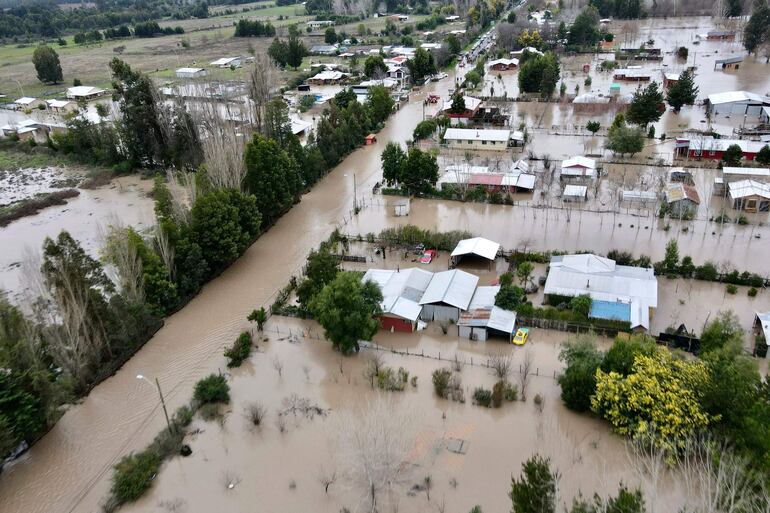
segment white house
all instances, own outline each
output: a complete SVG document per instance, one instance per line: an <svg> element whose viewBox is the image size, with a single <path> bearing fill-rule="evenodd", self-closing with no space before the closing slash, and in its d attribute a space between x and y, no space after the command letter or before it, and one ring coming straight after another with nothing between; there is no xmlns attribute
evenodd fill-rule
<svg viewBox="0 0 770 513"><path fill-rule="evenodd" d="M106 94L106 90L95 87L87 86L75 86L67 89L66 94L66 98L73 100L84 100L86 101L95 99Z"/></svg>
<svg viewBox="0 0 770 513"><path fill-rule="evenodd" d="M228 68L233 67L238 68L242 66L242 57L224 57L211 62L210 61L210 65L215 67L222 68Z"/></svg>
<svg viewBox="0 0 770 513"><path fill-rule="evenodd" d="M455 149L480 150L505 151L509 146L511 139L511 131L503 129L474 129L448 128L443 137L448 147Z"/></svg>
<svg viewBox="0 0 770 513"><path fill-rule="evenodd" d="M560 179L567 180L581 181L588 180L595 180L598 176L596 164L596 160L581 156L574 156L562 162Z"/></svg>
<svg viewBox="0 0 770 513"><path fill-rule="evenodd" d="M22 97L14 101L14 105L15 105L17 109L33 109L45 104L44 100L28 97Z"/></svg>
<svg viewBox="0 0 770 513"><path fill-rule="evenodd" d="M207 75L207 71L203 68L191 67L184 67L176 70L176 77L188 79L189 78L197 78L202 77Z"/></svg>

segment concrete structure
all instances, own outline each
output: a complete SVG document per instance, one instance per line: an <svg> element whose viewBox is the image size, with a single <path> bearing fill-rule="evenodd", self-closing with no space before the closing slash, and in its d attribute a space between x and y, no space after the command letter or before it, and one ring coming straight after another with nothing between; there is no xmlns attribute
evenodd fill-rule
<svg viewBox="0 0 770 513"><path fill-rule="evenodd" d="M587 198L587 187L583 185L568 184L564 188L562 195L562 200L570 202L584 202Z"/></svg>
<svg viewBox="0 0 770 513"><path fill-rule="evenodd" d="M495 297L500 290L500 286L482 286L476 288L467 311L461 313L457 323L459 337L477 341L486 341L491 335L498 335L504 337L507 342L511 342L515 330L516 318L516 313L494 306Z"/></svg>
<svg viewBox="0 0 770 513"><path fill-rule="evenodd" d="M210 65L215 67L222 68L228 68L233 67L238 68L242 66L242 57L224 57L211 62L210 61Z"/></svg>
<svg viewBox="0 0 770 513"><path fill-rule="evenodd" d="M476 288L479 277L457 269L446 271L435 273L432 278L419 303L423 307L419 318L425 321L446 321L457 322L461 311L467 310Z"/></svg>
<svg viewBox="0 0 770 513"><path fill-rule="evenodd" d="M450 128L445 131L443 138L449 148L464 150L483 150L504 151L510 146L514 146L514 141L511 140L511 131L502 129L472 129Z"/></svg>
<svg viewBox="0 0 770 513"><path fill-rule="evenodd" d="M86 86L75 86L67 89L66 94L66 99L85 101L92 100L105 95L108 91L96 87Z"/></svg>
<svg viewBox="0 0 770 513"><path fill-rule="evenodd" d="M501 245L486 238L478 237L468 239L460 240L450 255L451 264L456 266L463 257L472 256L479 257L494 262Z"/></svg>
<svg viewBox="0 0 770 513"><path fill-rule="evenodd" d="M203 68L191 67L184 67L176 70L175 73L178 78L185 78L185 79L202 77L207 75L207 71Z"/></svg>
<svg viewBox="0 0 770 513"><path fill-rule="evenodd" d="M749 179L737 181L728 183L728 196L734 209L749 212L766 212L770 211L770 185Z"/></svg>
<svg viewBox="0 0 770 513"><path fill-rule="evenodd" d="M503 58L494 60L487 62L488 69L495 71L506 71L513 70L517 68L519 64L519 59L513 58L509 59Z"/></svg>
<svg viewBox="0 0 770 513"><path fill-rule="evenodd" d="M691 139L685 138L677 138L675 145L675 153L678 157L699 159L704 158L715 160L722 160L724 153L730 146L735 145L739 146L743 154L743 159L754 161L757 154L766 143L759 141L753 141L738 139L716 139L709 136Z"/></svg>
<svg viewBox="0 0 770 513"><path fill-rule="evenodd" d="M668 184L665 190L665 200L671 217L689 217L695 214L700 203L700 199L696 189L692 186L679 182Z"/></svg>
<svg viewBox="0 0 770 513"><path fill-rule="evenodd" d="M582 182L595 180L598 176L596 160L581 156L575 156L563 161L561 168L560 179L563 181L573 181Z"/></svg>
<svg viewBox="0 0 770 513"><path fill-rule="evenodd" d="M383 314L380 319L381 325L384 329L403 332L411 332L418 328L418 319L423 308L419 302L433 278L433 273L417 268L411 268L398 271L392 270L368 269L362 280L375 282L381 289L383 296L383 300L381 304Z"/></svg>
<svg viewBox="0 0 770 513"><path fill-rule="evenodd" d="M652 268L646 268L616 265L614 260L591 254L553 256L550 262L549 271L544 288L544 295L571 297L588 294L592 299L591 317L627 321L633 330L649 330L651 313L657 306L657 281Z"/></svg>
<svg viewBox="0 0 770 513"><path fill-rule="evenodd" d="M715 61L714 69L731 70L738 70L744 59L744 56L736 56L732 57L717 59Z"/></svg>
<svg viewBox="0 0 770 513"><path fill-rule="evenodd" d="M722 115L735 115L756 117L760 117L762 113L763 107L770 106L770 97L765 96L745 91L731 91L727 92L717 93L708 95L706 102L706 113L713 116Z"/></svg>

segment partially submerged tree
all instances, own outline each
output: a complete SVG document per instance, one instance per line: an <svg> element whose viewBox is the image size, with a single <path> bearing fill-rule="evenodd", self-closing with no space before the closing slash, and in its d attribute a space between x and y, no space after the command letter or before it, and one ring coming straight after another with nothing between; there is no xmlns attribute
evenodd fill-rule
<svg viewBox="0 0 770 513"><path fill-rule="evenodd" d="M549 459L536 454L522 464L522 470L519 478L512 477L511 491L509 495L512 501L512 513L555 513L558 500L558 484L560 477L559 473L551 470Z"/></svg>
<svg viewBox="0 0 770 513"><path fill-rule="evenodd" d="M688 71L683 71L680 75L679 80L668 89L667 96L667 100L670 106L673 107L675 112L679 112L684 105L693 105L697 97L699 89L694 83L692 76Z"/></svg>

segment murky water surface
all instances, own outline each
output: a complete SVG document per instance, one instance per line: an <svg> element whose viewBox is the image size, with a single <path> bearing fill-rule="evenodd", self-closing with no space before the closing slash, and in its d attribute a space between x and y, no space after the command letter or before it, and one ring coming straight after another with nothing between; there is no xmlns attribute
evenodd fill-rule
<svg viewBox="0 0 770 513"><path fill-rule="evenodd" d="M506 248L607 250L624 249L661 259L666 241L677 238L681 254L691 254L697 263L712 259L766 275L770 235L763 226L714 225L704 218L688 223L671 222L668 230L650 213L601 214L591 210L602 203L601 193L590 210L560 208L546 196L523 197L516 207L415 199L410 217L394 218L387 198L369 194L381 175L379 155L387 141L406 141L423 114L422 96L433 91L445 97L453 77L418 92L390 120L374 145L356 150L251 247L239 261L206 287L188 306L168 319L163 329L113 377L101 384L81 403L72 407L46 437L0 477L0 501L2 512L95 512L108 489L111 466L123 455L146 445L164 425L154 390L134 377L140 373L160 380L171 409L186 403L196 380L225 366L221 351L247 326L245 317L253 308L268 304L292 274L298 274L307 254L338 226L350 233L376 232L385 227L409 223L440 230L465 229L500 242ZM357 493L338 481L326 495L316 477L322 465L334 465L336 451L328 433L336 412L358 407L372 393L362 379L360 358L339 359L326 344L314 339L318 327L274 318L270 323L269 342L260 343L260 352L232 374L233 404L224 424L197 422L202 431L191 438L194 456L167 462L149 494L127 511L163 511L175 502L185 506L179 511L330 511L359 505ZM435 484L429 505L424 493L409 498L400 488L399 510L424 512L444 500L448 511L468 511L476 502L489 511L507 511L510 475L535 450L551 456L565 477L563 485L566 500L580 488L588 492L613 490L619 480L635 482L620 441L599 421L569 413L561 406L553 376L561 366L555 357L564 334L534 330L530 346L540 375L531 379L530 399L494 411L436 399L430 387L430 372L447 362L387 353L388 365L403 366L418 377L418 386L398 395L418 410L419 438L414 482L430 474ZM38 248L44 237L66 227L93 251L96 243L95 226L115 213L125 224L142 225L152 222L151 201L127 187L86 191L64 208L54 208L0 230L2 287L19 288L16 268L27 246ZM743 289L734 297L724 296L722 286L661 281L660 309L653 320L655 330L671 324L676 311L696 331L718 309L729 306L739 311L744 324L754 310L768 310L766 294L748 300ZM538 127L530 150L558 159L602 145L581 134L554 137L555 127L574 124L571 106L514 104L519 119ZM377 344L479 362L493 349L511 350L519 363L524 351L496 342L476 344L431 329L413 336L378 334ZM711 72L713 53L730 53L731 48L702 43L695 56L701 94L728 89L766 90L768 77L762 62L749 63L737 73ZM639 21L638 35L628 45L653 36L668 51L708 28L706 18ZM275 410L293 392L333 410L328 419L296 420L282 435L274 424ZM248 428L242 415L245 403L258 399L268 407L268 423L258 432ZM467 398L475 385L492 385L494 379L485 368L467 364L462 372ZM698 107L662 118L666 131L701 118L703 110ZM448 452L441 442L451 438L469 441L465 456ZM654 142L645 149L645 156L664 157L671 147ZM610 80L592 71L594 89L605 91ZM355 174L356 196L367 205L352 221ZM293 343L285 339L287 329L312 335ZM542 414L536 410L531 399L538 392L546 398ZM660 503L677 505L682 498L671 492ZM285 363L280 378L271 364L275 356ZM567 74L568 89L585 78Z"/></svg>

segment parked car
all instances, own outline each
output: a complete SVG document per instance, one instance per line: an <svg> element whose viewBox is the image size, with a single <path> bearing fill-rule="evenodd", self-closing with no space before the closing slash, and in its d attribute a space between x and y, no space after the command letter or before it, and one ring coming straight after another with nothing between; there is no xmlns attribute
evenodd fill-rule
<svg viewBox="0 0 770 513"><path fill-rule="evenodd" d="M425 264L430 264L437 254L436 250L431 249L424 252L420 259L420 263Z"/></svg>
<svg viewBox="0 0 770 513"><path fill-rule="evenodd" d="M513 339L513 344L518 345L523 345L527 342L529 333L529 328L519 328L516 333Z"/></svg>

